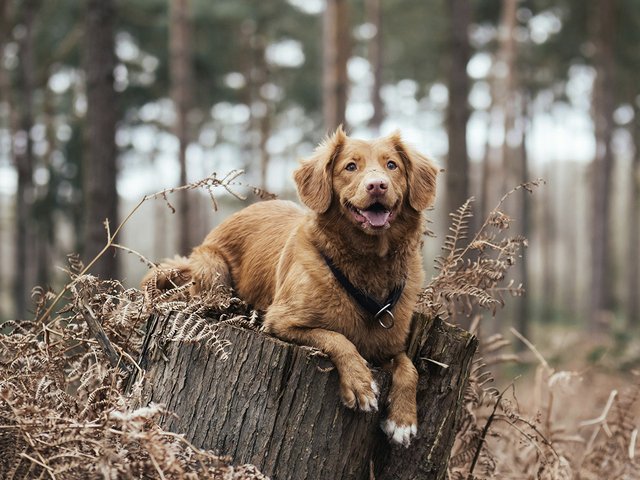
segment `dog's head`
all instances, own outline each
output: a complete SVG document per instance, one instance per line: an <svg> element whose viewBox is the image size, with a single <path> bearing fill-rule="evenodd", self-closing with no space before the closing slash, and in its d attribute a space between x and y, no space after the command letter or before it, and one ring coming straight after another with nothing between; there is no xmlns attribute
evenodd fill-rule
<svg viewBox="0 0 640 480"><path fill-rule="evenodd" d="M378 234L389 228L405 207L421 212L431 205L435 197L437 168L431 161L405 144L397 132L389 136L370 141L349 138L340 126L335 133L329 137L319 146L311 157L302 161L294 176L301 201L317 213L325 213L335 207L364 231L371 234Z"/></svg>

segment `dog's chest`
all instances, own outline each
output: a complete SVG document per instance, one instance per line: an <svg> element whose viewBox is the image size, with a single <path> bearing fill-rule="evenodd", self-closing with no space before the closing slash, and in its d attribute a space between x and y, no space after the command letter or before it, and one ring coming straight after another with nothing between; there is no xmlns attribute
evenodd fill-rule
<svg viewBox="0 0 640 480"><path fill-rule="evenodd" d="M367 360L384 360L390 358L403 349L409 327L410 317L413 307L409 305L411 296L405 290L406 286L402 284L402 291L400 297L392 307L393 320L385 314L381 320L384 325L392 328L384 328L380 321L364 308L354 296L337 281L332 278L328 289L331 293L331 300L323 305L319 305L322 319L325 328L341 333L347 337ZM369 292L374 291L376 296L375 302L383 306L391 291L386 285L380 285L375 288L370 287Z"/></svg>

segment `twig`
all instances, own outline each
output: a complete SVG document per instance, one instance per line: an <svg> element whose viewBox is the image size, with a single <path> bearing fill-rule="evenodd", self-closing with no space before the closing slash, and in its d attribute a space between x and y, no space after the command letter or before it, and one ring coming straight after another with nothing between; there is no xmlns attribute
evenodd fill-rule
<svg viewBox="0 0 640 480"><path fill-rule="evenodd" d="M103 248L75 277L72 281L66 284L53 300L47 309L36 321L43 323L48 319L54 308L61 299L75 284L77 279L85 275L102 256L114 245L116 237L131 218L146 201L152 199L164 198L168 202L166 199L167 193L172 193L184 190L190 190L201 187L206 188L214 201L215 206L215 200L211 192L212 188L221 187L238 199L245 199L241 195L235 192L231 189L231 185L237 185L233 181L239 176L245 173L241 170L231 170L222 180L218 179L215 173L199 181L184 186L166 189L156 193L144 196L125 217L112 234L108 222L104 222L107 232L107 242Z"/></svg>
<svg viewBox="0 0 640 480"><path fill-rule="evenodd" d="M480 235L489 224L495 213L498 212L505 200L514 193L520 189L524 189L531 193L531 186L537 186L542 183L546 183L543 179L539 178L534 181L521 184L513 188L502 196L495 207L489 214L482 225L477 231L472 239L458 256L463 259L472 245L480 239Z"/></svg>
<svg viewBox="0 0 640 480"><path fill-rule="evenodd" d="M119 366L126 370L126 365L124 368L121 364L122 357L118 355L99 322L98 322L95 314L89 305L85 303L80 303L83 311L83 317L92 334L98 342L113 368L117 368Z"/></svg>
<svg viewBox="0 0 640 480"><path fill-rule="evenodd" d="M611 390L610 394L606 404L601 414L597 418L589 420L584 421L579 424L580 427L584 427L601 423L605 421L609 411L612 405L614 400L618 393L617 390Z"/></svg>
<svg viewBox="0 0 640 480"><path fill-rule="evenodd" d="M113 243L112 246L114 248L119 249L131 254L135 255L144 263L149 267L154 269L157 265L148 259L143 255L135 250L132 249L128 247L115 243Z"/></svg>
<svg viewBox="0 0 640 480"><path fill-rule="evenodd" d="M56 480L56 477L53 471L53 469L44 463L38 460L23 452L19 452L21 453L19 455L23 457L44 468L53 480Z"/></svg>
<svg viewBox="0 0 640 480"><path fill-rule="evenodd" d="M554 371L533 344L515 329L512 326L510 329L511 333L515 336L535 355L539 362L549 373Z"/></svg>
<svg viewBox="0 0 640 480"><path fill-rule="evenodd" d="M495 417L497 409L501 401L504 394L513 384L513 382L502 391L497 398L493 408L492 412L488 418L486 423L483 429L480 437L480 441L476 450L468 473L467 480L473 480L473 472L478 460L488 432L489 428Z"/></svg>

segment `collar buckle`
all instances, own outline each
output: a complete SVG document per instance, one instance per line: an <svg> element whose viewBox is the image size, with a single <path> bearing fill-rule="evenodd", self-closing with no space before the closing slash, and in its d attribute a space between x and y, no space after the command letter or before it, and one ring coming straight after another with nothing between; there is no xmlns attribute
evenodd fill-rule
<svg viewBox="0 0 640 480"><path fill-rule="evenodd" d="M390 329L394 326L395 318L393 314L390 309L392 303L388 303L380 309L374 316L374 319L376 319L381 327L385 329ZM384 322L384 314L388 315L390 321L387 323Z"/></svg>

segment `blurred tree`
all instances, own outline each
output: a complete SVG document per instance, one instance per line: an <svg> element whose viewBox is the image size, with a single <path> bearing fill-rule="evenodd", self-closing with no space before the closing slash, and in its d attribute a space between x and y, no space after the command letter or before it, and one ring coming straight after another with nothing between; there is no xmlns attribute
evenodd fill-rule
<svg viewBox="0 0 640 480"><path fill-rule="evenodd" d="M395 83L404 79L411 79L428 90L435 82L445 82L447 77L447 56L442 54L448 50L450 23L442 20L448 17L448 0L415 1L411 0L385 0L381 3L384 26L382 33L384 38L383 65L383 77L387 83Z"/></svg>
<svg viewBox="0 0 640 480"><path fill-rule="evenodd" d="M117 154L115 142L115 135L117 116L117 99L114 88L114 70L116 63L114 48L114 30L115 8L113 0L87 0L84 39L84 64L86 79L87 102L86 125L86 147L83 164L83 186L85 203L84 218L84 259L92 259L104 246L107 240L103 222L108 221L112 232L118 224L118 200L116 186L117 164ZM93 270L94 274L105 279L118 278L118 266L117 257L110 251L95 263Z"/></svg>
<svg viewBox="0 0 640 480"><path fill-rule="evenodd" d="M0 116L0 120L4 120L11 115L10 109L8 108L11 103L10 97L11 93L9 76L3 61L0 61L0 105L5 105L5 112L9 110L8 115ZM9 19L12 14L11 8L11 3L7 0L0 0L0 52L3 52L7 41L10 23ZM8 309L5 302L0 302L0 320L8 316L6 313ZM0 293L5 289L5 279L3 269L0 269ZM14 130L10 127L10 118L6 122L10 136ZM9 157L13 156L12 148L9 144ZM0 60L3 58L0 54Z"/></svg>
<svg viewBox="0 0 640 480"><path fill-rule="evenodd" d="M191 35L192 27L190 17L190 0L169 0L170 4L169 35L169 44L171 87L171 95L175 112L175 121L174 130L179 142L179 162L180 170L179 185L187 185L187 170L186 153L189 142L189 112L191 108L192 100L191 96L193 79L192 70L191 43ZM183 191L179 193L178 217L179 221L178 252L184 255L188 254L194 244L190 237L192 221L189 191Z"/></svg>
<svg viewBox="0 0 640 480"><path fill-rule="evenodd" d="M16 236L15 249L16 255L14 287L15 309L16 318L22 318L26 315L30 289L35 285L35 234L32 221L32 208L34 197L33 172L34 164L32 135L32 128L34 123L33 99L36 80L34 42L35 34L34 25L40 2L36 0L26 0L22 6L21 13L21 24L24 29L19 38L20 54L20 71L19 82L21 95L19 104L20 108L15 111L20 115L19 126L19 131L14 132L15 137L13 147L14 157L18 178L16 197Z"/></svg>
<svg viewBox="0 0 640 480"><path fill-rule="evenodd" d="M368 41L368 57L373 75L373 84L371 94L371 101L373 109L373 114L370 120L369 124L378 134L384 117L384 106L382 100L380 91L382 87L383 75L383 24L381 0L366 0L365 4L366 8L367 21L373 27L374 31L373 37Z"/></svg>
<svg viewBox="0 0 640 480"><path fill-rule="evenodd" d="M517 48L515 33L517 23L517 12L518 0L502 0L501 16L498 31L498 50L496 68L496 77L497 87L495 91L497 95L497 102L502 110L503 120L503 137L501 157L503 174L498 192L506 192L519 182L519 177L514 174L517 170L517 160L516 155L517 151L513 146L516 134L515 126L518 105L517 94L517 74L516 70Z"/></svg>
<svg viewBox="0 0 640 480"><path fill-rule="evenodd" d="M348 0L327 0L325 10L323 22L323 113L325 130L331 131L341 124L346 124L346 105L348 90L347 61L350 55L351 43L348 4Z"/></svg>
<svg viewBox="0 0 640 480"><path fill-rule="evenodd" d="M622 224L627 230L626 235L627 245L617 255L614 263L621 266L616 269L626 280L623 290L617 297L624 305L627 326L636 330L640 324L640 176L640 86L638 74L640 70L640 6L635 0L618 0L617 6L615 47L616 59L615 92L617 103L622 105L621 110L633 112L633 118L624 126L628 128L629 139L633 146L630 150L631 158L629 166L627 208L626 220Z"/></svg>
<svg viewBox="0 0 640 480"><path fill-rule="evenodd" d="M640 99L640 95L636 97L632 130L633 139L635 146L629 179L630 179L629 212L630 213L629 226L627 260L629 266L628 270L627 287L627 325L636 329L640 326L640 260L639 256L640 244L640 107L636 104Z"/></svg>
<svg viewBox="0 0 640 480"><path fill-rule="evenodd" d="M518 280L525 286L525 295L519 299L516 315L516 327L525 338L530 338L531 310L531 299L528 291L531 280L529 272L529 256L526 248L523 248L520 261L518 265ZM531 123L530 102L531 104L530 93L524 87L521 92L520 125L521 133L518 165L515 166L519 176L517 183L523 184L530 181L529 174L529 158L527 146L527 133ZM528 193L524 192L518 199L518 209L516 215L517 222L519 226L519 233L525 238L529 239L532 232L531 202ZM516 345L519 350L524 350L525 346L519 341Z"/></svg>
<svg viewBox="0 0 640 480"><path fill-rule="evenodd" d="M269 153L267 149L267 142L271 132L272 117L274 113L272 102L265 95L271 85L271 73L266 57L266 51L269 41L269 26L273 12L258 8L252 17L241 24L240 29L243 36L243 44L246 49L244 72L244 76L246 80L245 96L244 100L250 110L250 127L255 133L254 149L259 157L259 186L266 190L269 159Z"/></svg>
<svg viewBox="0 0 640 480"><path fill-rule="evenodd" d="M594 13L594 30L595 53L594 62L597 74L593 94L593 108L596 143L596 155L592 168L592 214L590 320L590 329L595 330L602 330L605 326L603 314L611 309L611 282L609 278L610 244L609 239L610 225L611 181L614 161L611 142L613 133L613 114L615 107L613 92L614 82L615 59L614 42L616 30L616 0L598 0Z"/></svg>
<svg viewBox="0 0 640 480"><path fill-rule="evenodd" d="M448 2L449 10L450 32L449 62L450 62L448 79L449 91L449 101L447 123L449 146L447 158L446 187L446 212L453 212L463 204L469 196L469 162L467 150L467 126L470 114L468 105L469 87L469 78L467 72L467 66L470 57L469 30L471 19L471 6L468 0L452 0Z"/></svg>

